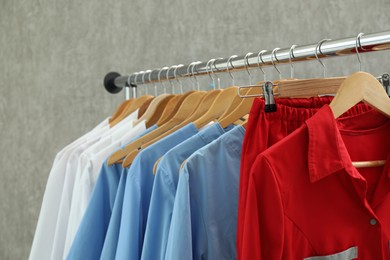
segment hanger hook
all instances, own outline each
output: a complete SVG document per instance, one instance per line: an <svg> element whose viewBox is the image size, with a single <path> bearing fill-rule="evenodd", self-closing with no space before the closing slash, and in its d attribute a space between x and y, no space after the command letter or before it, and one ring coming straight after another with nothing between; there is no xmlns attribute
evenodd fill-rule
<svg viewBox="0 0 390 260"><path fill-rule="evenodd" d="M187 67L187 76L188 74L191 81L192 83L193 81L191 77L190 71L191 67L193 64L193 62L191 62Z"/></svg>
<svg viewBox="0 0 390 260"><path fill-rule="evenodd" d="M259 68L263 74L264 82L266 81L266 75L261 65L260 64L260 60L263 65L264 63L264 62L262 58L262 56L266 51L267 53L267 50L263 50L259 52L257 56L257 64Z"/></svg>
<svg viewBox="0 0 390 260"><path fill-rule="evenodd" d="M166 78L168 81L170 85L172 90L172 94L174 94L175 90L174 85L172 83L170 77L169 79L169 74L170 70L176 67L176 65L172 65L172 66L168 68L166 74Z"/></svg>
<svg viewBox="0 0 390 260"><path fill-rule="evenodd" d="M137 86L138 76L143 73L144 73L144 71L140 71L136 73L135 74L135 83L134 81L135 84L133 85ZM130 86L132 86L131 84Z"/></svg>
<svg viewBox="0 0 390 260"><path fill-rule="evenodd" d="M150 70L150 72L148 76L148 79L149 83L152 83L151 77L153 70ZM155 96L157 96L157 88L156 84L152 84L154 85L154 88Z"/></svg>
<svg viewBox="0 0 390 260"><path fill-rule="evenodd" d="M332 40L330 39L322 39L324 40L319 41L315 48L315 56L317 60L323 68L323 76L325 79L326 75L326 67L325 65L319 57L318 54L319 53L323 54L321 52L321 47L324 42Z"/></svg>
<svg viewBox="0 0 390 260"><path fill-rule="evenodd" d="M132 86L131 81L131 76L132 78L133 74L136 80L136 76L140 73L139 72L135 72L135 73L130 74L127 79L127 86L130 87Z"/></svg>
<svg viewBox="0 0 390 260"><path fill-rule="evenodd" d="M174 79L179 83L180 87L181 94L183 94L183 86L180 80L178 79L177 74L177 69L182 67L184 66L183 64L179 64L179 66L178 64L174 70L173 75L174 73Z"/></svg>
<svg viewBox="0 0 390 260"><path fill-rule="evenodd" d="M145 72L143 71L138 71L140 72L136 73L135 78L135 85L136 85L138 78L139 75Z"/></svg>
<svg viewBox="0 0 390 260"><path fill-rule="evenodd" d="M232 80L232 86L235 86L235 81L234 77L229 68L229 63L233 70L234 68L234 67L232 63L232 59L238 57L237 55L233 55L229 57L227 61L226 68L227 66L227 70Z"/></svg>
<svg viewBox="0 0 390 260"><path fill-rule="evenodd" d="M149 75L152 70L146 70L142 76L142 81L144 85L145 83L145 75L149 73Z"/></svg>
<svg viewBox="0 0 390 260"><path fill-rule="evenodd" d="M273 50L271 54L271 62L274 67L277 71L279 75L279 79L282 79L282 76L280 71L276 65L275 62L276 59L277 62L278 60L276 56L276 53L279 49L280 51L280 48L276 48L274 49ZM275 58L275 60L273 59Z"/></svg>
<svg viewBox="0 0 390 260"><path fill-rule="evenodd" d="M289 55L290 71L290 76L292 80L294 77L294 73L293 58L295 58L293 53L295 49L298 46L294 44L295 45L292 45L289 51Z"/></svg>
<svg viewBox="0 0 390 260"><path fill-rule="evenodd" d="M221 89L220 80L219 76L218 76L214 70L215 69L216 71L217 69L216 64L215 66L216 61L221 60L223 60L223 58L216 58L218 59L214 59L213 63L212 61L212 65L214 68L213 70L211 67L211 72L215 75L217 79L217 83L218 89Z"/></svg>
<svg viewBox="0 0 390 260"><path fill-rule="evenodd" d="M164 91L165 94L166 92L166 87L163 83L161 79L161 74L163 70L170 69L167 67L162 67L159 72L158 75L158 80L163 87Z"/></svg>
<svg viewBox="0 0 390 260"><path fill-rule="evenodd" d="M248 68L249 66L248 57L254 53L248 52L250 53L247 53L244 57L244 62L245 68L248 74L249 80L249 85L253 85L252 84L251 74Z"/></svg>
<svg viewBox="0 0 390 260"><path fill-rule="evenodd" d="M130 74L127 79L127 84L125 90L125 99L128 100L130 99L130 87L132 86L131 83L131 76L136 75L139 73L137 72ZM132 98L137 98L133 96Z"/></svg>
<svg viewBox="0 0 390 260"><path fill-rule="evenodd" d="M210 63L214 61L216 59L210 59L206 64L206 70L212 82L213 89L215 90L216 88L215 80L212 76L211 74L212 70L211 72L212 69Z"/></svg>
<svg viewBox="0 0 390 260"><path fill-rule="evenodd" d="M198 79L195 75L194 68L195 70L196 66L200 64L201 63L203 62L200 61L196 61L198 62L195 62L191 69L192 74L196 82L197 87L198 91L200 91L200 87Z"/></svg>
<svg viewBox="0 0 390 260"><path fill-rule="evenodd" d="M145 85L145 75L151 71L152 70L146 70L143 74L141 78L142 80L142 84ZM148 92L148 88L149 87L145 86L146 92L146 94L150 94Z"/></svg>
<svg viewBox="0 0 390 260"><path fill-rule="evenodd" d="M361 36L362 36L365 34L361 32L357 35L356 39L356 43L355 48L359 64L359 71L362 71L362 65L360 57L359 48L362 48L360 40Z"/></svg>
<svg viewBox="0 0 390 260"><path fill-rule="evenodd" d="M196 62L193 62L189 64L187 68L187 73L189 76L192 83L194 83L193 79L192 78L193 75L191 74L192 68ZM192 89L194 89L194 85L192 84L193 85Z"/></svg>

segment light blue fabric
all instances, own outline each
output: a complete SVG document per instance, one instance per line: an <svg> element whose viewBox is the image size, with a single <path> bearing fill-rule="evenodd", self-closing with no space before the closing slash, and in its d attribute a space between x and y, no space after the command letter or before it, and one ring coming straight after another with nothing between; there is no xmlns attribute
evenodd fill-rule
<svg viewBox="0 0 390 260"><path fill-rule="evenodd" d="M121 175L116 196L115 201L106 235L103 248L101 254L100 259L105 259L110 260L115 259L115 257L121 222L121 218L123 202L123 198L124 194L126 181L128 173L128 168L124 168Z"/></svg>
<svg viewBox="0 0 390 260"><path fill-rule="evenodd" d="M144 235L147 219L151 193L154 179L153 168L155 162L173 147L197 133L198 131L194 124L190 123L184 127L144 149L136 156L128 172L125 189L122 213L120 229L116 255L116 259L139 260L141 256Z"/></svg>
<svg viewBox="0 0 390 260"><path fill-rule="evenodd" d="M108 166L106 160L104 164L103 164L90 199L89 203L67 257L67 259L99 259L105 238L107 229L111 216L111 212L114 206L114 202L116 201L118 185L121 175L123 169L121 164L115 164L111 166ZM132 141L144 135L157 128L157 126L152 126L133 139Z"/></svg>
<svg viewBox="0 0 390 260"><path fill-rule="evenodd" d="M200 149L191 155L180 172L178 186L175 198L173 214L169 234L165 260L216 259L220 260L229 259L236 259L236 234L239 180L239 171L243 137L245 129L240 126L236 127L209 144Z"/></svg>
<svg viewBox="0 0 390 260"><path fill-rule="evenodd" d="M118 184L122 168L121 164L116 164L108 166L106 161L102 167L92 194L86 211L81 222L67 257L68 260L89 259L99 259L105 236L116 194Z"/></svg>
<svg viewBox="0 0 390 260"><path fill-rule="evenodd" d="M141 259L147 260L152 259L156 260L160 259L164 259L174 202L179 175L180 166L190 155L202 147L208 144L232 128L231 126L224 130L219 123L215 123L183 142L179 144L167 152L159 163L157 169L154 182L149 209L144 241Z"/></svg>

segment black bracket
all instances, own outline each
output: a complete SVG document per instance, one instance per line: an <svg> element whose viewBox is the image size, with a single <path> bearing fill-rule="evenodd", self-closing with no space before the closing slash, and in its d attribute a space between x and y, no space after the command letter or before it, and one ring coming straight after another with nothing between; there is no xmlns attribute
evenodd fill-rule
<svg viewBox="0 0 390 260"><path fill-rule="evenodd" d="M389 97L390 95L390 78L389 74L385 73L386 74L383 74L381 78L382 82L382 84L384 87Z"/></svg>
<svg viewBox="0 0 390 260"><path fill-rule="evenodd" d="M277 109L274 97L273 88L273 83L268 81L264 83L262 87L263 87L263 91L265 103L265 107L264 109L266 113L275 112Z"/></svg>
<svg viewBox="0 0 390 260"><path fill-rule="evenodd" d="M116 78L121 76L119 73L115 72L110 72L105 76L104 81L104 86L106 90L110 93L114 94L118 93L123 89L121 88L116 86L115 83L114 84Z"/></svg>

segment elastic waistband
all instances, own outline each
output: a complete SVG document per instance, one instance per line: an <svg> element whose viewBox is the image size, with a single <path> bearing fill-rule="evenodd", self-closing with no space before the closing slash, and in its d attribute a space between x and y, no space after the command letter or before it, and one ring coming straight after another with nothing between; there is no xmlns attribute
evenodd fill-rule
<svg viewBox="0 0 390 260"><path fill-rule="evenodd" d="M253 103L252 108L250 112L250 116L257 117L261 115L265 116L269 120L302 121L306 120L315 114L322 106L326 104L330 104L334 97L328 96L323 97L299 98L281 98L275 99L275 101L277 108L276 112L265 113L264 109L265 105L264 99L260 98L256 98ZM356 115L372 110L372 108L368 105L363 103L359 103L341 116L340 118L352 116Z"/></svg>

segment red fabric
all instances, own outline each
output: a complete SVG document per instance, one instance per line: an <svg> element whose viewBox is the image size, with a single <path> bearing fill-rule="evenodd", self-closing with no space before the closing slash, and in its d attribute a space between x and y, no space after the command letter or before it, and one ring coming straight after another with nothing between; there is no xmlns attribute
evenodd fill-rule
<svg viewBox="0 0 390 260"><path fill-rule="evenodd" d="M239 201L238 215L237 238L237 254L239 257L241 248L242 225L244 221L246 198L250 169L257 155L264 151L271 146L291 133L298 128L320 108L325 104L330 104L332 97L323 97L321 98L293 98L276 99L277 107L277 112L267 113L264 112L264 99L259 98L254 100L249 116L246 132L243 143L242 154L240 169L240 178Z"/></svg>
<svg viewBox="0 0 390 260"><path fill-rule="evenodd" d="M251 169L247 197L247 203L240 255L240 259L261 259L265 260L282 259L294 260L314 256L326 256L338 253L353 247L358 247L358 259L373 260L390 259L390 145L390 120L377 112L372 110L358 115L345 117L336 121L329 106L325 105L299 129L258 156ZM382 160L387 159L385 166L357 169L352 165L352 161Z"/></svg>
<svg viewBox="0 0 390 260"><path fill-rule="evenodd" d="M308 119L316 113L322 106L331 103L332 97L315 97L313 98L290 98L276 99L277 107L277 112L267 113L264 112L264 100L260 98L254 100L250 113L243 144L240 172L240 183L239 198L238 215L237 238L237 255L240 256L241 246L241 239L243 232L243 225L245 218L246 197L247 193L250 169L257 155L264 151L300 127ZM370 108L364 104L360 104L349 111L342 117L362 113Z"/></svg>

